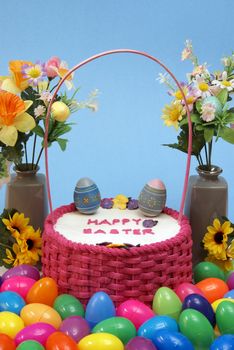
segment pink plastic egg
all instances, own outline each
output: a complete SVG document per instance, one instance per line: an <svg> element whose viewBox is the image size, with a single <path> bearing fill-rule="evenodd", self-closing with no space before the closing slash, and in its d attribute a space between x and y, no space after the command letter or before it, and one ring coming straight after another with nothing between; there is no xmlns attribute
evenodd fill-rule
<svg viewBox="0 0 234 350"><path fill-rule="evenodd" d="M116 312L118 317L119 316L124 317L128 319L135 325L136 329L137 329L146 321L152 317L156 315L155 314L148 306L137 300L131 299L124 302L118 306Z"/></svg>
<svg viewBox="0 0 234 350"><path fill-rule="evenodd" d="M36 282L34 279L28 277L22 276L14 276L4 281L1 287L1 291L12 291L17 293L23 297L25 299L28 292L31 288Z"/></svg>
<svg viewBox="0 0 234 350"><path fill-rule="evenodd" d="M28 326L23 329L16 335L15 340L16 345L18 345L23 342L27 340L34 340L38 342L43 345L45 345L47 339L50 335L51 334L55 332L57 330L51 325L46 323L40 322L36 323Z"/></svg>
<svg viewBox="0 0 234 350"><path fill-rule="evenodd" d="M203 296L204 298L204 295L201 290L191 283L183 282L185 283L180 284L175 290L175 292L182 302L183 302L186 297L191 294L198 294Z"/></svg>

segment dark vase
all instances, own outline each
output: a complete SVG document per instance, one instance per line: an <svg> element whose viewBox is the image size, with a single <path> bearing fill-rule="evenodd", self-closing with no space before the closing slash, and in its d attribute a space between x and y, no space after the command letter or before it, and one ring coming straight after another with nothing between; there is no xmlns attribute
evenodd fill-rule
<svg viewBox="0 0 234 350"><path fill-rule="evenodd" d="M33 167L28 164L22 164L19 170L14 168L15 173L11 175L10 181L7 185L6 191L6 195L5 208L13 208L20 212L24 213L26 217L30 217L30 223L35 229L40 228L43 230L44 222L45 219L48 214L48 200L46 188L46 179L44 174L38 173L39 167L33 170L29 169Z"/></svg>
<svg viewBox="0 0 234 350"><path fill-rule="evenodd" d="M194 265L204 260L208 253L203 248L201 243L203 239L204 235L207 231L207 226L212 225L213 221L216 217L227 216L228 208L228 185L225 179L221 176L222 170L220 167L211 165L210 171L206 166L198 166L197 169L198 175L192 175L189 179L188 189L185 206L185 215L189 217L192 229L193 247L193 263Z"/></svg>

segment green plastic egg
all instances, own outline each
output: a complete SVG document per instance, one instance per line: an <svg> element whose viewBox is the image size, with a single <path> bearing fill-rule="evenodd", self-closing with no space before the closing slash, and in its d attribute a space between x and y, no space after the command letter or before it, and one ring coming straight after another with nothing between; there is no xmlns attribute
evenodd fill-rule
<svg viewBox="0 0 234 350"><path fill-rule="evenodd" d="M104 333L109 333L116 336L117 337L125 344L130 340L136 336L136 329L133 323L129 320L123 317L114 317L104 320L96 325L92 330L92 333L101 333L106 332Z"/></svg>
<svg viewBox="0 0 234 350"><path fill-rule="evenodd" d="M216 310L216 320L219 330L221 334L234 334L234 305L232 302L228 301L222 301L218 306Z"/></svg>
<svg viewBox="0 0 234 350"><path fill-rule="evenodd" d="M180 332L186 336L192 343L196 349L201 349L199 350L208 349L214 340L215 337L213 328L207 318L201 313L194 309L187 309L182 312L180 316L179 321Z"/></svg>
<svg viewBox="0 0 234 350"><path fill-rule="evenodd" d="M154 296L153 301L153 311L158 315L166 315L178 320L182 307L182 303L181 301L175 292L171 289L167 287L162 287L157 290L157 291Z"/></svg>
<svg viewBox="0 0 234 350"><path fill-rule="evenodd" d="M33 340L28 340L21 343L21 344L17 346L17 350L42 350L46 349L38 342Z"/></svg>
<svg viewBox="0 0 234 350"><path fill-rule="evenodd" d="M193 271L195 284L196 283L197 283L204 279L212 277L221 279L225 281L225 275L223 271L215 264L210 262L200 262L200 263L196 265Z"/></svg>
<svg viewBox="0 0 234 350"><path fill-rule="evenodd" d="M78 349L81 350L124 350L124 346L122 342L115 336L111 334L107 333L95 333L97 334L92 334L87 336L80 340L78 344Z"/></svg>
<svg viewBox="0 0 234 350"><path fill-rule="evenodd" d="M54 302L53 307L59 314L63 320L71 316L79 316L84 317L85 312L83 306L78 299L71 295L65 294L61 294L56 298Z"/></svg>

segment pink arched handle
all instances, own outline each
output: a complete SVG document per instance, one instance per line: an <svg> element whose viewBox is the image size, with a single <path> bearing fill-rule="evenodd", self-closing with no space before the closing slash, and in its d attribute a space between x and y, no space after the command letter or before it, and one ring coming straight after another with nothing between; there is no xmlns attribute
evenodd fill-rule
<svg viewBox="0 0 234 350"><path fill-rule="evenodd" d="M177 80L173 73L159 60L153 56L147 53L136 50L128 49L116 49L114 50L106 51L95 55L81 62L68 71L66 75L63 77L54 91L52 98L49 104L46 116L45 131L44 139L45 155L45 159L46 179L48 195L49 204L50 212L52 212L52 200L51 196L49 176L48 159L48 136L49 120L51 112L51 107L56 96L61 86L64 82L72 73L88 63L97 59L101 57L113 54L128 53L140 55L145 57L157 63L169 74L176 84L181 93L183 97L188 118L189 133L188 140L188 150L187 155L186 170L184 179L184 183L178 221L182 218L187 190L191 159L192 145L192 125L191 121L189 108L182 88L180 84Z"/></svg>

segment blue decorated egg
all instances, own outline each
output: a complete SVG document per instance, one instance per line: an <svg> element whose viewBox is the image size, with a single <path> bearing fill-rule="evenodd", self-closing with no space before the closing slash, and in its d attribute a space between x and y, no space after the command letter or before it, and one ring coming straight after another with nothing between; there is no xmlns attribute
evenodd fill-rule
<svg viewBox="0 0 234 350"><path fill-rule="evenodd" d="M157 179L153 179L146 184L142 190L139 196L138 201L139 208L145 216L154 217L154 216L158 216L162 211L165 206L166 200L166 189L164 184L161 180Z"/></svg>
<svg viewBox="0 0 234 350"><path fill-rule="evenodd" d="M97 186L91 179L87 178L81 178L77 183L74 192L74 202L76 207L78 211L84 214L91 214L95 213L100 206L101 200L101 198L99 190Z"/></svg>

